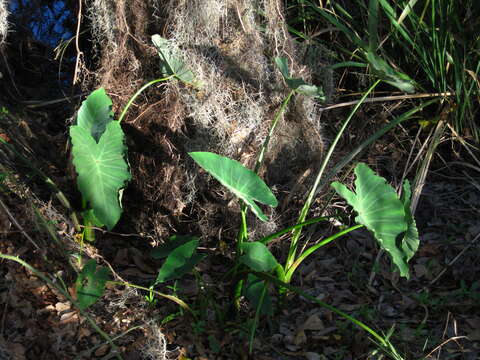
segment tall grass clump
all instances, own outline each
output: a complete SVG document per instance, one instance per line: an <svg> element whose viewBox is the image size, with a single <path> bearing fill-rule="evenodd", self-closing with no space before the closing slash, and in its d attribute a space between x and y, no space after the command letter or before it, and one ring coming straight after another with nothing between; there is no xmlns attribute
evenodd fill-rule
<svg viewBox="0 0 480 360"><path fill-rule="evenodd" d="M408 70L404 75L411 79L415 89L396 87L402 91L413 92L433 93L444 97L446 105L451 109L452 126L460 133L471 132L477 141L480 137L480 130L475 121L478 104L480 63L479 59L480 41L479 20L480 10L473 0L461 2L450 0L431 0L419 2L415 0L401 0L397 1L377 0L349 2L334 1L322 8L306 0L301 3L306 4L331 25L347 37L341 41L342 52L348 55L349 59L338 66L368 67L373 75L382 77L378 70L386 64L395 72L399 69ZM444 110L443 105L437 114ZM377 56L381 59L379 63Z"/></svg>

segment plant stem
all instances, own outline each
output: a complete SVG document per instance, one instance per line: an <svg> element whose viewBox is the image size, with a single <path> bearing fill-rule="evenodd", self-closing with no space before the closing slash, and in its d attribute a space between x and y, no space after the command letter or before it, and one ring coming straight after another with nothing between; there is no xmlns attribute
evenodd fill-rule
<svg viewBox="0 0 480 360"><path fill-rule="evenodd" d="M312 188L300 213L297 223L301 223L304 222L307 216L315 194L317 188L319 184L328 163L344 131L358 109L366 98L382 80L377 80L365 93L353 109L343 124L331 145L323 161ZM298 241L300 237L302 229L298 228L293 231L289 252L286 263L285 268L287 272L294 262L298 245Z"/></svg>
<svg viewBox="0 0 480 360"><path fill-rule="evenodd" d="M129 100L123 110L118 120L120 124L121 122L125 116L129 108L137 97L146 89L152 85L153 85L159 82L164 82L169 80L174 77L173 76L169 76L167 77L153 80L142 86Z"/></svg>
<svg viewBox="0 0 480 360"><path fill-rule="evenodd" d="M249 338L249 354L252 355L253 345L256 328L259 320L260 314L263 304L264 300L267 290L267 286L268 282L264 281L262 290L255 314Z"/></svg>
<svg viewBox="0 0 480 360"><path fill-rule="evenodd" d="M175 296L170 295L162 293L153 289L134 284L122 281L108 281L108 283L118 285L130 287L142 290L149 292L152 292L159 296L167 299L172 301L176 303L182 308L190 312L196 320L198 320L193 310L182 300Z"/></svg>
<svg viewBox="0 0 480 360"><path fill-rule="evenodd" d="M294 90L291 90L276 113L273 121L270 127L268 135L263 143L254 168L254 172L257 174L263 162L265 153L268 147L268 145L275 129L280 118L287 106L295 92Z"/></svg>
<svg viewBox="0 0 480 360"><path fill-rule="evenodd" d="M293 230L304 227L305 226L317 223L322 221L326 221L329 217L317 217L305 221L305 222L298 224L296 224L281 230L273 234L269 235L265 237L258 241L264 244L268 244L271 241Z"/></svg>
<svg viewBox="0 0 480 360"><path fill-rule="evenodd" d="M289 283L297 267L310 255L320 248L338 238L350 232L359 228L364 227L362 224L358 224L347 229L341 231L333 235L314 245L309 248L299 256L287 271L285 278L285 282Z"/></svg>
<svg viewBox="0 0 480 360"><path fill-rule="evenodd" d="M45 275L18 257L4 254L0 252L0 258L16 262L24 267L33 273L45 282L52 287L56 289L76 307L78 308L80 312L87 320L94 329L97 332L109 343L112 349L117 352L116 357L121 360L123 359L120 355L119 350L107 333L102 330L85 311L81 309L78 303L71 297L69 293L60 286L51 280Z"/></svg>

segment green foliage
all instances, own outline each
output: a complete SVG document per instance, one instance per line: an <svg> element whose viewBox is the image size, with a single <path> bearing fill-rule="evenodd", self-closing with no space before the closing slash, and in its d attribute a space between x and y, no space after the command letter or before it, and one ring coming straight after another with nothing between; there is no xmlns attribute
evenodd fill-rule
<svg viewBox="0 0 480 360"><path fill-rule="evenodd" d="M168 244L164 247L163 251L167 250L167 245L171 250L164 263L160 269L155 283L156 284L180 278L185 274L191 271L205 256L204 254L197 254L196 251L199 242L199 238L191 237L188 241L184 242L182 240L178 241L173 240L173 244ZM162 257L164 256L161 250L159 255L157 252L157 256ZM181 238L186 239L186 236Z"/></svg>
<svg viewBox="0 0 480 360"><path fill-rule="evenodd" d="M101 136L105 131L107 124L113 121L112 102L103 88L99 88L91 93L83 103L78 112L77 119L77 126L78 126L84 129L98 142Z"/></svg>
<svg viewBox="0 0 480 360"><path fill-rule="evenodd" d="M85 201L89 202L93 209L95 217L110 230L115 226L121 216L122 210L120 205L119 192L130 178L130 174L124 156L126 149L124 142L124 134L118 121L108 123L104 132L97 143L90 133L78 125L70 127L70 135L72 142L73 163L78 174L77 185Z"/></svg>
<svg viewBox="0 0 480 360"><path fill-rule="evenodd" d="M254 214L262 221L267 221L267 218L255 201L270 206L275 207L279 204L272 192L260 177L237 161L209 152L190 152L189 154L196 163L218 180L221 184L225 186L248 205Z"/></svg>
<svg viewBox="0 0 480 360"><path fill-rule="evenodd" d="M124 134L118 121L114 121L111 109L112 102L103 89L98 89L91 94L82 104L79 110L77 118L77 124L70 127L70 134L72 145L73 163L78 174L77 184L85 202L89 203L93 210L84 212L87 220L98 226L106 225L110 231L119 220L122 212L119 193L131 177L124 157L126 150L124 143Z"/></svg>
<svg viewBox="0 0 480 360"><path fill-rule="evenodd" d="M76 282L76 290L78 303L81 310L84 310L93 304L103 295L109 272L108 269L100 266L98 268L95 260L91 258L84 266L82 270L78 275Z"/></svg>
<svg viewBox="0 0 480 360"><path fill-rule="evenodd" d="M275 63L277 67L282 74L288 87L298 93L316 98L324 102L325 98L322 88L306 83L303 79L299 78L294 78L290 76L287 59L282 57L275 57Z"/></svg>
<svg viewBox="0 0 480 360"><path fill-rule="evenodd" d="M162 259L167 257L174 250L178 247L194 240L198 240L198 238L190 235L174 235L169 238L169 241L168 241L152 250L150 254L154 259Z"/></svg>
<svg viewBox="0 0 480 360"><path fill-rule="evenodd" d="M176 54L170 41L164 38L157 34L152 36L152 42L157 49L159 56L161 60L161 72L166 76L171 76L176 78L184 83L189 84L193 86L197 86L193 72L187 68L185 64L181 59L179 54Z"/></svg>
<svg viewBox="0 0 480 360"><path fill-rule="evenodd" d="M248 274L246 285L244 289L244 295L249 302L251 307L256 309L261 305L260 312L263 315L273 315L273 306L271 297L266 289L263 298L262 302L260 305L261 296L265 286L267 286L264 280L260 279L253 274Z"/></svg>
<svg viewBox="0 0 480 360"><path fill-rule="evenodd" d="M387 184L385 179L377 175L365 164L359 163L354 170L357 177L355 183L356 193L349 190L343 185L337 182L332 183L332 186L340 196L346 199L358 214L356 218L356 222L364 225L372 232L382 248L386 250L390 255L394 263L400 271L401 276L409 277L408 265L407 262L413 255L418 246L419 240L414 221L410 213L410 219L404 208L409 205L410 200L409 185L405 185L405 196L403 200L399 199L395 191L391 186ZM408 237L404 235L400 246L398 246L396 240L399 235L406 233L409 228Z"/></svg>
<svg viewBox="0 0 480 360"><path fill-rule="evenodd" d="M366 52L366 58L371 68L372 73L385 82L391 85L404 92L409 93L414 93L415 91L414 81L407 75L401 72L397 71L384 60L375 54L371 52Z"/></svg>
<svg viewBox="0 0 480 360"><path fill-rule="evenodd" d="M246 242L241 245L241 248L244 254L240 257L239 261L246 265L254 271L263 272L268 272L275 269L279 264L275 258L264 244L260 242Z"/></svg>

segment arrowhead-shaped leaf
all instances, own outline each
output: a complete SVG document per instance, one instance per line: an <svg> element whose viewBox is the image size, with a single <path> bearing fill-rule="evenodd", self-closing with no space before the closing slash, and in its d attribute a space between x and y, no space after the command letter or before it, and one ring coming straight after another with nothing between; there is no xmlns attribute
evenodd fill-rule
<svg viewBox="0 0 480 360"><path fill-rule="evenodd" d="M119 191L130 178L127 164L124 159L124 155L126 148L124 144L124 134L118 121L113 121L107 124L105 131L98 142L82 127L77 125L70 128L70 135L72 142L73 163L78 174L77 185L84 199L89 202L94 211L94 215L100 222L105 224L110 231L120 219L122 211L119 199Z"/></svg>
<svg viewBox="0 0 480 360"><path fill-rule="evenodd" d="M274 207L278 205L277 200L271 191L261 178L253 171L245 167L237 161L209 152L190 152L189 154L196 163L218 180L221 184L225 186L248 205L254 214L262 221L267 221L267 217L263 213L255 201Z"/></svg>
<svg viewBox="0 0 480 360"><path fill-rule="evenodd" d="M192 71L187 68L185 64L180 58L177 54L175 54L172 46L168 40L164 38L157 34L152 36L152 42L157 49L159 56L161 60L161 71L164 75L169 76L174 76L179 80L187 84L194 85L195 87L195 77Z"/></svg>
<svg viewBox="0 0 480 360"><path fill-rule="evenodd" d="M409 277L407 260L410 258L410 250L405 248L403 245L399 248L396 242L396 237L407 231L408 227L405 210L405 205L398 197L394 189L387 183L385 179L376 175L366 164L360 163L355 168L356 179L355 183L356 193L349 190L343 185L337 182L332 183L332 186L340 196L346 199L358 214L356 218L356 222L364 225L372 232L382 248L390 254L394 263L400 271L401 276Z"/></svg>
<svg viewBox="0 0 480 360"><path fill-rule="evenodd" d="M255 271L262 272L268 272L274 269L279 265L277 261L270 251L263 243L257 242L246 242L241 245L241 248L244 253L239 259L240 262L246 265Z"/></svg>
<svg viewBox="0 0 480 360"><path fill-rule="evenodd" d="M176 247L168 256L165 262L160 269L155 284L156 284L179 278L193 269L195 265L199 263L206 255L204 254L197 254L196 249L198 246L199 240L195 239Z"/></svg>
<svg viewBox="0 0 480 360"><path fill-rule="evenodd" d="M109 272L107 268L102 267L98 267L95 260L91 258L84 266L82 270L78 275L76 282L76 290L78 303L81 310L84 310L93 304L103 295Z"/></svg>
<svg viewBox="0 0 480 360"><path fill-rule="evenodd" d="M98 142L101 136L104 132L107 124L113 121L112 102L103 88L99 88L91 93L82 104L78 112L76 125L84 129Z"/></svg>
<svg viewBox="0 0 480 360"><path fill-rule="evenodd" d="M293 78L290 76L287 59L280 57L276 57L274 60L277 67L282 74L288 87L292 90L304 95L313 97L323 101L325 100L325 97L322 88L309 84L300 78Z"/></svg>

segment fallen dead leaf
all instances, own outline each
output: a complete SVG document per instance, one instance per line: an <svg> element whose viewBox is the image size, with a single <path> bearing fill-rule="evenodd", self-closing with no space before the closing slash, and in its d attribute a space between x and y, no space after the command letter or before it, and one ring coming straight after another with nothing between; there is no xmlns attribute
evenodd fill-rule
<svg viewBox="0 0 480 360"><path fill-rule="evenodd" d="M96 357L100 357L104 356L108 353L109 349L109 345L107 344L103 344L96 350L94 354Z"/></svg>

